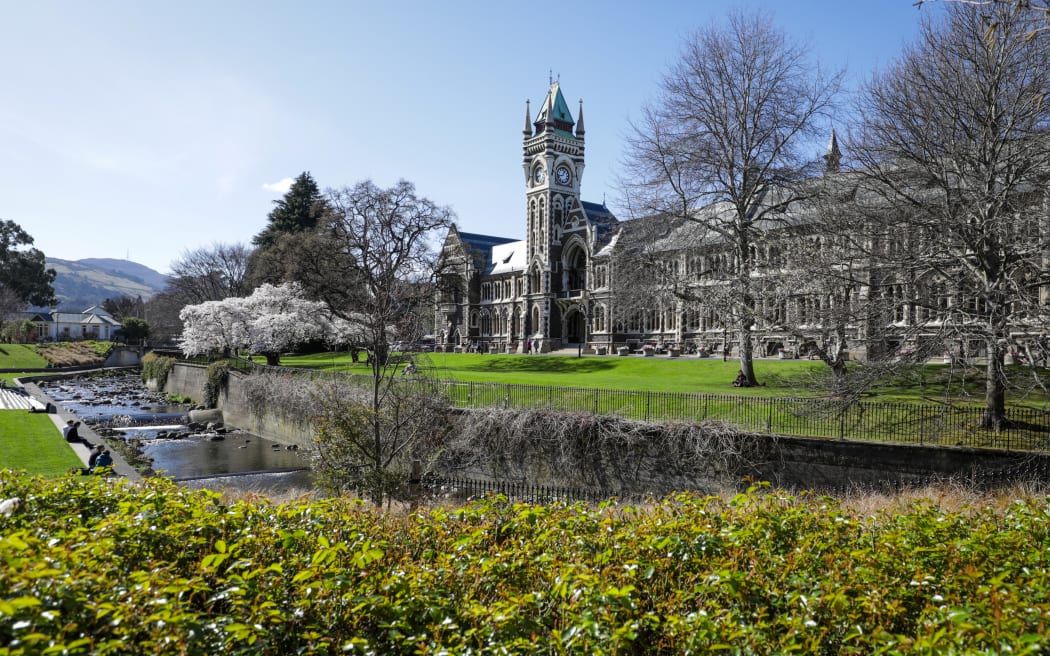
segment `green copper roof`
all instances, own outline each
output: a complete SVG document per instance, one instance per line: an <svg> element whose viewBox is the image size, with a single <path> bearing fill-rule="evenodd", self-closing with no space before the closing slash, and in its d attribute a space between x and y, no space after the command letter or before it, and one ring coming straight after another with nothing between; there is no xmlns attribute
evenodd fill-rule
<svg viewBox="0 0 1050 656"><path fill-rule="evenodd" d="M566 123L571 126L574 121L561 92L559 83L554 82L549 90L546 98L537 116L536 122L541 123L553 120L554 121Z"/></svg>

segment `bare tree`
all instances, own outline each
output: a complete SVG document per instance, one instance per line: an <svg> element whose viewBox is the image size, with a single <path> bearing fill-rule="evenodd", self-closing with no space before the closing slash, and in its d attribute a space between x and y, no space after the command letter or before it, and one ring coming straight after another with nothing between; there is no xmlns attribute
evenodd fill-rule
<svg viewBox="0 0 1050 656"><path fill-rule="evenodd" d="M133 297L127 294L104 299L101 307L111 314L114 318L119 319L130 317L144 318L145 306L145 302L141 296Z"/></svg>
<svg viewBox="0 0 1050 656"><path fill-rule="evenodd" d="M311 297L324 301L333 315L348 323L351 331L366 336L372 378L370 391L368 440L352 435L358 456L367 463L368 480L383 481L389 466L404 455L418 439L418 431L406 408L412 405L403 398L404 389L395 384L397 373L405 363L389 357L392 342L414 343L421 337L433 314L434 280L438 276L435 238L447 230L453 218L451 211L415 194L414 185L404 180L385 190L366 180L354 186L326 191L326 212L314 233L303 240L312 250L309 257L295 257L292 273ZM373 490L381 501L383 487Z"/></svg>
<svg viewBox="0 0 1050 656"><path fill-rule="evenodd" d="M1033 23L1030 34L1050 28L1050 0L940 0L947 3L957 3L966 4L977 7L990 8L998 6L1012 7L1019 10L1032 12L1034 17L1038 18L1038 22ZM914 5L920 8L924 5L934 3L939 0L915 0ZM996 23L990 23L988 27L996 27Z"/></svg>
<svg viewBox="0 0 1050 656"><path fill-rule="evenodd" d="M184 303L201 303L207 301L219 301L228 297L247 296L251 291L248 276L248 264L252 249L241 243L214 243L210 247L184 251L180 258L171 263L171 274L168 289L184 299Z"/></svg>
<svg viewBox="0 0 1050 656"><path fill-rule="evenodd" d="M855 176L847 173L808 180L805 200L799 200L783 210L776 219L756 229L752 237L754 276L749 284L756 301L751 320L769 343L816 358L828 365L833 393L845 401L864 388L847 387L848 363L853 342L877 336L879 327L868 325L871 313L884 314L875 308L882 299L867 297L870 256L865 217L854 209ZM731 261L720 240L714 240L697 222L664 216L629 222L616 256L615 305L625 308L616 318L627 321L631 312L652 311L672 305L686 317L693 313L693 324L683 327L683 332L695 331L709 349L719 341L716 332L734 328L738 320L734 288L723 283ZM702 330L695 314L705 317ZM812 382L824 387L823 379Z"/></svg>
<svg viewBox="0 0 1050 656"><path fill-rule="evenodd" d="M634 125L626 159L628 205L639 214L662 215L697 223L731 256L732 268L725 282L731 289L742 372L750 384L756 384L752 360L752 328L755 318L756 299L752 283L755 266L753 247L764 222L774 220L779 212L808 193L801 183L815 173L811 138L825 127L821 124L841 84L841 73L827 76L808 62L806 49L787 40L765 17L737 13L730 15L727 27L712 26L696 33L687 43L681 59L663 79L661 98L644 110L641 121Z"/></svg>
<svg viewBox="0 0 1050 656"><path fill-rule="evenodd" d="M1047 222L1044 189L1050 168L1050 102L1050 32L1035 30L1040 17L1008 2L989 5L950 4L939 19L925 18L918 39L887 72L874 77L864 91L860 109L863 122L855 153L869 180L868 191L879 258L883 262L882 289L911 280L912 320L934 327L945 337L982 341L987 358L984 426L997 429L1004 425L1007 376L1003 357L1043 325L1039 289L1046 284Z"/></svg>
<svg viewBox="0 0 1050 656"><path fill-rule="evenodd" d="M20 335L20 330L18 314L26 308L27 304L14 289L0 283L0 332L4 338L17 339Z"/></svg>

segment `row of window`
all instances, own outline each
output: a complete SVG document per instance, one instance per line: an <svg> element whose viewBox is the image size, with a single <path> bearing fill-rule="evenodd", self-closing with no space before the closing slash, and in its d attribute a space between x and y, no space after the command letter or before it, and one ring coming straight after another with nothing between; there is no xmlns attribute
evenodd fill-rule
<svg viewBox="0 0 1050 656"><path fill-rule="evenodd" d="M512 299L520 297L524 294L524 279L520 277L481 283L481 300L493 300Z"/></svg>

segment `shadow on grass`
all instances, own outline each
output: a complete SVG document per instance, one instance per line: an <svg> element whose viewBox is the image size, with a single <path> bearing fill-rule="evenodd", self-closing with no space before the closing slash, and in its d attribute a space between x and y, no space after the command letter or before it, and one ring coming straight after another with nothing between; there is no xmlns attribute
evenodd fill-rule
<svg viewBox="0 0 1050 656"><path fill-rule="evenodd" d="M485 372L558 373L594 373L611 370L616 367L612 362L590 358L576 359L561 357L526 356L524 357L494 359L464 366L458 366L454 368L464 371Z"/></svg>

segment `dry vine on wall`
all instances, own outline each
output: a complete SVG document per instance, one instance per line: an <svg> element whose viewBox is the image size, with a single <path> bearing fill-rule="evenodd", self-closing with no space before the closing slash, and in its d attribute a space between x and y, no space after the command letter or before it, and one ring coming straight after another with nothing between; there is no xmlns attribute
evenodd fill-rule
<svg viewBox="0 0 1050 656"><path fill-rule="evenodd" d="M745 434L720 422L654 424L608 416L537 409L476 409L459 412L435 412L432 407L427 411L429 438L415 439L411 457L421 461L425 472L437 476L480 476L538 484L593 488L617 492L662 494L679 489L715 490L767 469L766 464L780 460L779 446L775 437ZM244 386L246 399L252 412L267 412L303 426L316 426L324 407L332 407L332 399L340 399L347 404L363 404L368 400L365 391L347 382L321 376L317 377L266 374L247 377ZM431 406L437 399L426 397Z"/></svg>
<svg viewBox="0 0 1050 656"><path fill-rule="evenodd" d="M615 417L535 409L482 409L461 413L455 436L439 466L448 471L460 471L537 483L589 487L618 492L663 494L676 489L712 489L737 483L742 477L757 473L768 461L779 459L776 438L743 434L729 426L718 422L653 424Z"/></svg>

